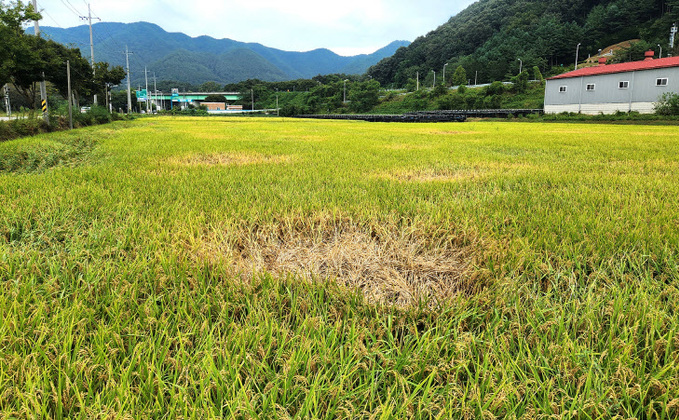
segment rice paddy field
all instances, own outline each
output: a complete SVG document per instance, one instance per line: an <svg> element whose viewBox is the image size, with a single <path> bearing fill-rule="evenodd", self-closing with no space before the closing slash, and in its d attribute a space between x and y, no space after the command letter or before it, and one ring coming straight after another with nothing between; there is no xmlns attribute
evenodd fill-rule
<svg viewBox="0 0 679 420"><path fill-rule="evenodd" d="M677 419L679 410L679 129L660 126L478 122L439 124L394 124L283 119L164 118L136 120L0 143L0 419L208 419L213 418L426 419Z"/></svg>

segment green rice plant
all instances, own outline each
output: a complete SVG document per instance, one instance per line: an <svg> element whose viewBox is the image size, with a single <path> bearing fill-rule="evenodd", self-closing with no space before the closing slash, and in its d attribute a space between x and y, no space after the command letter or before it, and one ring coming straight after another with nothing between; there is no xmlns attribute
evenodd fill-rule
<svg viewBox="0 0 679 420"><path fill-rule="evenodd" d="M0 145L3 165L15 161L0 176L0 418L678 418L679 375L679 229L676 200L679 190L679 134L671 127L597 124L486 122L431 124L393 124L285 119L164 117L143 119L7 142Z"/></svg>

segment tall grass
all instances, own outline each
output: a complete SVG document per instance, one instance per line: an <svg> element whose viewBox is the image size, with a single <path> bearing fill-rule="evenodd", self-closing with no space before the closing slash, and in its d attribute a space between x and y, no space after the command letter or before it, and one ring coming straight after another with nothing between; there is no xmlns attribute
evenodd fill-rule
<svg viewBox="0 0 679 420"><path fill-rule="evenodd" d="M673 128L564 124L485 123L414 125L260 119L151 118L0 144L3 161L38 142L73 146L78 138L93 140L79 158L31 170L17 163L0 175L0 418L677 418L679 414L679 265L678 250L679 136ZM455 282L433 269L447 264L456 267ZM442 293L411 293L423 284ZM384 261L384 271L373 270L375 262Z"/></svg>

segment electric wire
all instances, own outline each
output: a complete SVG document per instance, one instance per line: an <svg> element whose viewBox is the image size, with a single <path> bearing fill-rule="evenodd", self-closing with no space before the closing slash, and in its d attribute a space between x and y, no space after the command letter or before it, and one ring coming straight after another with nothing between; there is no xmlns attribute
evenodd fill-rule
<svg viewBox="0 0 679 420"><path fill-rule="evenodd" d="M65 0L60 0L69 11L79 17L80 15L80 13L75 9L71 7L73 6L69 6L70 3L67 4Z"/></svg>
<svg viewBox="0 0 679 420"><path fill-rule="evenodd" d="M83 16L83 14L79 12L77 8L76 9L74 5L73 7L73 5L69 0L65 0L73 9L74 10L78 13L79 16Z"/></svg>

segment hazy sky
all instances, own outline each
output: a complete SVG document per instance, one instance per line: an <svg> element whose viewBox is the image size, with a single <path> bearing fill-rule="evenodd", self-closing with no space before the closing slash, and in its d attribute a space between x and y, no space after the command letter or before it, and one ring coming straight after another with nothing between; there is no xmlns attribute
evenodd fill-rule
<svg viewBox="0 0 679 420"><path fill-rule="evenodd" d="M339 2L328 2L308 0L251 0L247 1L221 0L89 0L94 15L106 22L129 22L146 21L154 23L171 32L183 32L191 36L207 35L216 38L228 38L245 42L256 42L271 47L293 51L306 51L317 48L328 48L341 55L350 55L373 52L395 40L412 40L434 29L476 0L343 0ZM38 0L38 8L44 13L41 25L68 28L86 23L77 16L87 14L87 0Z"/></svg>

